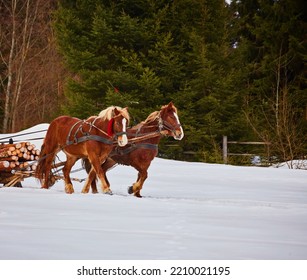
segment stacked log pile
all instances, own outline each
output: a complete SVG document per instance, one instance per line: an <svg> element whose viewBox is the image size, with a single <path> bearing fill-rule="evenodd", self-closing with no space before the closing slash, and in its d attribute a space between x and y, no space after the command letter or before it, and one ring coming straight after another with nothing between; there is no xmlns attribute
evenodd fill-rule
<svg viewBox="0 0 307 280"><path fill-rule="evenodd" d="M15 183L20 182L23 178L25 174L28 174L27 177L35 171L40 152L40 150L36 149L34 144L32 144L29 142L19 142L21 143L9 144L4 144L0 145L0 183L9 186L15 185Z"/></svg>

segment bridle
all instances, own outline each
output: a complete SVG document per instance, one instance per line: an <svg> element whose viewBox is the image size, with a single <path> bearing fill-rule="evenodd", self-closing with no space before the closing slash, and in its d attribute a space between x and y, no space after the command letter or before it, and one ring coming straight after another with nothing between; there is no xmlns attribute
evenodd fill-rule
<svg viewBox="0 0 307 280"><path fill-rule="evenodd" d="M173 133L175 133L176 129L180 128L182 125L179 123L178 123L175 125L173 125L168 122L164 120L163 119L161 116L161 111L160 111L157 117L158 121L159 133L160 131L161 135L163 130L167 130Z"/></svg>

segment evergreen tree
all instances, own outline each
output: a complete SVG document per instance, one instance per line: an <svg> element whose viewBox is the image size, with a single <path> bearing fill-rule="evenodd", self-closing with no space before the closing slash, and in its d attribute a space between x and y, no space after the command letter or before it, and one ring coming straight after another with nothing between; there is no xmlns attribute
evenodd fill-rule
<svg viewBox="0 0 307 280"><path fill-rule="evenodd" d="M250 0L248 1L233 1L232 5L237 13L236 23L239 28L237 35L238 50L241 54L243 71L240 76L242 83L242 94L245 100L245 112L248 120L253 128L256 135L266 141L271 143L271 153L278 156L282 160L288 160L296 158L302 155L306 147L304 139L306 128L305 110L307 102L306 85L306 77L304 73L307 49L305 38L306 30L306 16L304 12L304 1L281 0L277 1L262 1Z"/></svg>
<svg viewBox="0 0 307 280"><path fill-rule="evenodd" d="M187 33L189 45L188 60L192 64L189 64L188 77L185 82L179 93L180 103L181 107L186 108L185 112L187 120L185 124L189 128L186 134L188 139L184 146L189 150L196 152L196 156L193 159L212 162L222 161L221 143L223 134L236 138L241 134L246 133L246 125L241 111L242 105L242 100L236 88L237 83L235 73L236 68L235 51L231 43L231 36L232 29L229 24L231 17L230 11L223 1L198 1L199 5L192 13L197 15L197 22L192 22L189 30Z"/></svg>

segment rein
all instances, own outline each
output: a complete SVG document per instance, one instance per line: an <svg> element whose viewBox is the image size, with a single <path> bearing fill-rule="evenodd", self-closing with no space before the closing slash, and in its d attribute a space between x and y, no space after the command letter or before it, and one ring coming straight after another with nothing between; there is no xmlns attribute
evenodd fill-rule
<svg viewBox="0 0 307 280"><path fill-rule="evenodd" d="M161 132L159 131L155 132L151 132L153 133L144 134L143 136L133 137L135 138L129 138L129 142L137 142L153 138L159 136L161 136Z"/></svg>
<svg viewBox="0 0 307 280"><path fill-rule="evenodd" d="M18 134L16 135L12 135L6 136L2 138L0 138L0 140L2 140L12 138L12 139L18 137L26 135L30 135L33 134L47 131L47 129L43 129L43 130L34 131L25 133ZM42 138L37 138L37 139L41 139ZM36 138L34 139L36 140ZM22 141L24 141L23 139ZM5 142L7 142L6 140Z"/></svg>

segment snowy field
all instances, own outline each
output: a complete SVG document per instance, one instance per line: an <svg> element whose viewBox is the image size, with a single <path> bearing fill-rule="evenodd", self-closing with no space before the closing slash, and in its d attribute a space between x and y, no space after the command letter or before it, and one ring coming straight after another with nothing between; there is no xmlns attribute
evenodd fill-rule
<svg viewBox="0 0 307 280"><path fill-rule="evenodd" d="M307 171L282 168L241 167L215 164L181 162L156 158L149 169L149 175L142 192L143 198L139 199L127 194L127 187L136 180L136 171L130 167L119 166L111 170L108 175L114 195L94 194L80 194L83 183L74 182L75 193L71 195L65 194L63 181L59 181L49 190L40 189L40 183L33 178L24 179L23 188L0 188L0 260L7 260L184 260L307 260ZM83 170L70 175L82 179L87 176ZM34 132L48 127L46 123L32 128ZM30 141L40 148L41 140ZM43 132L29 136L33 138L43 136ZM24 135L20 140L30 138ZM81 165L76 165L74 169L78 169Z"/></svg>

